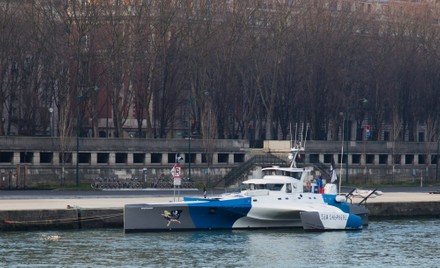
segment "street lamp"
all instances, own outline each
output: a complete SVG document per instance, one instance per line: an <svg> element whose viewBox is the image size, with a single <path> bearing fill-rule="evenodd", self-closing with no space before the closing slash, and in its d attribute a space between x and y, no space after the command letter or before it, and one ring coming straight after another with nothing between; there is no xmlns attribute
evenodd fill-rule
<svg viewBox="0 0 440 268"><path fill-rule="evenodd" d="M54 118L53 116L54 108L52 107L49 108L50 116L51 117L50 120L51 127L50 130L50 136L53 137L54 135L53 136L54 128L53 130L54 126Z"/></svg>
<svg viewBox="0 0 440 268"><path fill-rule="evenodd" d="M82 96L77 96L77 116L76 135L76 186L79 186L79 144L80 120L80 104Z"/></svg>
<svg viewBox="0 0 440 268"><path fill-rule="evenodd" d="M359 99L357 103L347 106L345 118L345 124L346 122L345 129L345 133L346 153L346 173L345 171L346 179L346 184L348 184L348 180L349 160L349 148L348 143L349 137L349 124L348 126L349 115L350 111L359 107L360 103L362 105L368 103L368 100L365 98L361 98L363 99Z"/></svg>

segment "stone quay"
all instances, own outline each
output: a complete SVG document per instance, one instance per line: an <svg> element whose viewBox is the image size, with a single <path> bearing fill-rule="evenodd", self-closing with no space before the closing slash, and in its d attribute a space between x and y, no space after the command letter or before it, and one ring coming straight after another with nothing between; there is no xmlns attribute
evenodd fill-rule
<svg viewBox="0 0 440 268"><path fill-rule="evenodd" d="M0 199L0 231L55 230L66 229L115 228L123 229L123 208L125 204L145 203L168 202L179 201L177 196L150 196L146 195L142 197L98 197L44 198L33 198L11 199L4 197ZM430 187L430 192L427 187L417 192L385 192L381 195L367 200L366 205L370 212L370 224L374 224L375 220L424 217L429 218L440 218L440 192ZM363 199L353 197L352 202L357 203ZM203 196L198 191L195 195Z"/></svg>

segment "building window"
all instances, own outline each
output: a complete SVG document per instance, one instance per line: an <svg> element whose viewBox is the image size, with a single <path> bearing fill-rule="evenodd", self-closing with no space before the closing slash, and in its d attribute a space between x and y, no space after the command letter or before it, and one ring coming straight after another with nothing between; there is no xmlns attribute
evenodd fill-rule
<svg viewBox="0 0 440 268"><path fill-rule="evenodd" d="M244 161L245 155L243 154L234 154L234 163L243 163Z"/></svg>
<svg viewBox="0 0 440 268"><path fill-rule="evenodd" d="M379 164L387 164L388 160L388 155L386 154L380 154L379 157Z"/></svg>
<svg viewBox="0 0 440 268"><path fill-rule="evenodd" d="M133 156L133 163L136 164L143 164L145 161L145 154L143 153L134 153Z"/></svg>
<svg viewBox="0 0 440 268"><path fill-rule="evenodd" d="M218 156L218 163L228 163L229 154L225 153L219 153Z"/></svg>
<svg viewBox="0 0 440 268"><path fill-rule="evenodd" d="M44 164L47 163L52 163L53 161L53 152L40 152L40 163Z"/></svg>
<svg viewBox="0 0 440 268"><path fill-rule="evenodd" d="M34 154L33 152L20 152L20 163L32 163L33 158Z"/></svg>
<svg viewBox="0 0 440 268"><path fill-rule="evenodd" d="M116 164L126 164L127 162L127 153L116 153L115 156L115 160Z"/></svg>
<svg viewBox="0 0 440 268"><path fill-rule="evenodd" d="M375 158L374 154L366 154L366 164L374 164L374 156Z"/></svg>
<svg viewBox="0 0 440 268"><path fill-rule="evenodd" d="M109 153L97 153L97 163L100 164L108 164L109 162Z"/></svg>
<svg viewBox="0 0 440 268"><path fill-rule="evenodd" d="M152 153L151 156L151 163L161 163L162 161L162 154L160 153Z"/></svg>
<svg viewBox="0 0 440 268"><path fill-rule="evenodd" d="M79 153L78 158L78 163L83 164L90 164L91 162L91 153Z"/></svg>

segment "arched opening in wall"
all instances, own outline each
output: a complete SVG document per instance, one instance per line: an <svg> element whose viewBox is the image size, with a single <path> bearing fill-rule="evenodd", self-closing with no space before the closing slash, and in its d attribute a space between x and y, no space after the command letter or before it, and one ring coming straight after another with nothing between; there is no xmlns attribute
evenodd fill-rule
<svg viewBox="0 0 440 268"><path fill-rule="evenodd" d="M425 139L424 138L425 135L424 134L426 133L422 132L418 132L418 142L424 142Z"/></svg>
<svg viewBox="0 0 440 268"><path fill-rule="evenodd" d="M168 161L167 159L167 163L171 164L175 164L176 162L176 157L181 156L177 153L168 153L167 155Z"/></svg>
<svg viewBox="0 0 440 268"><path fill-rule="evenodd" d="M399 154L395 154L393 158L393 163L396 164L401 164L401 155Z"/></svg>
<svg viewBox="0 0 440 268"><path fill-rule="evenodd" d="M154 164L160 164L162 161L162 154L160 153L151 153L151 163Z"/></svg>
<svg viewBox="0 0 440 268"><path fill-rule="evenodd" d="M236 153L238 154L234 154L234 163L243 163L245 158L245 155L240 153Z"/></svg>
<svg viewBox="0 0 440 268"><path fill-rule="evenodd" d="M390 132L388 131L384 131L383 136L383 140L385 141L389 141L390 139Z"/></svg>
<svg viewBox="0 0 440 268"><path fill-rule="evenodd" d="M374 164L374 156L375 158L374 154L366 154L366 164Z"/></svg>
<svg viewBox="0 0 440 268"><path fill-rule="evenodd" d="M71 164L72 162L72 154L71 152L67 152L65 153L59 153L59 154L60 163L64 163L68 164L67 163Z"/></svg>
<svg viewBox="0 0 440 268"><path fill-rule="evenodd" d="M333 155L334 154L324 154L324 163L327 164L331 164L332 159ZM339 156L338 158L340 158Z"/></svg>
<svg viewBox="0 0 440 268"><path fill-rule="evenodd" d="M109 162L109 153L97 153L97 164L108 164Z"/></svg>
<svg viewBox="0 0 440 268"><path fill-rule="evenodd" d="M436 165L438 160L436 159L438 159L437 156L438 155L431 155L431 163L432 165Z"/></svg>
<svg viewBox="0 0 440 268"><path fill-rule="evenodd" d="M310 163L319 163L319 154L310 154L309 159L310 159Z"/></svg>
<svg viewBox="0 0 440 268"><path fill-rule="evenodd" d="M0 152L0 163L12 163L13 159L13 152Z"/></svg>
<svg viewBox="0 0 440 268"><path fill-rule="evenodd" d="M34 153L32 152L20 152L20 163L32 163L34 155Z"/></svg>
<svg viewBox="0 0 440 268"><path fill-rule="evenodd" d="M386 154L379 154L379 164L387 164L388 162L388 155Z"/></svg>
<svg viewBox="0 0 440 268"><path fill-rule="evenodd" d="M91 153L79 153L78 158L78 163L83 164L90 164L91 162Z"/></svg>
<svg viewBox="0 0 440 268"><path fill-rule="evenodd" d="M118 164L126 164L127 162L127 153L116 153L115 156L115 163Z"/></svg>
<svg viewBox="0 0 440 268"><path fill-rule="evenodd" d="M360 154L353 154L352 157L352 163L355 164L360 164L361 156Z"/></svg>
<svg viewBox="0 0 440 268"><path fill-rule="evenodd" d="M43 164L49 164L53 162L53 154L54 156L53 152L40 152L40 163Z"/></svg>
<svg viewBox="0 0 440 268"><path fill-rule="evenodd" d="M405 164L413 164L414 162L414 155L405 155Z"/></svg>
<svg viewBox="0 0 440 268"><path fill-rule="evenodd" d="M185 155L185 163L189 163L189 162L193 163L195 162L196 154L192 153L190 154L190 158L188 153L185 154Z"/></svg>
<svg viewBox="0 0 440 268"><path fill-rule="evenodd" d="M426 164L426 156L424 155L418 155L418 164Z"/></svg>
<svg viewBox="0 0 440 268"><path fill-rule="evenodd" d="M228 163L229 154L225 153L219 153L218 156L218 163Z"/></svg>
<svg viewBox="0 0 440 268"><path fill-rule="evenodd" d="M347 162L347 155L344 153L343 155L339 154L338 155L338 164L345 163Z"/></svg>
<svg viewBox="0 0 440 268"><path fill-rule="evenodd" d="M145 162L145 153L134 153L133 156L133 163L136 164L144 164Z"/></svg>

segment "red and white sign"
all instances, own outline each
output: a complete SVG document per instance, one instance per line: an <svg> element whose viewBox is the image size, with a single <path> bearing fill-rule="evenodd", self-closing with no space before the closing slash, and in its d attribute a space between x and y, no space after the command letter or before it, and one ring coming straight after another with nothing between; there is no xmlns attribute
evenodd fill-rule
<svg viewBox="0 0 440 268"><path fill-rule="evenodd" d="M174 166L171 172L171 173L175 179L178 178L180 179L182 176L182 170L180 166Z"/></svg>
<svg viewBox="0 0 440 268"><path fill-rule="evenodd" d="M174 185L176 186L180 186L181 184L182 172L182 168L179 166L175 165L171 171L172 176L173 174L174 181Z"/></svg>

